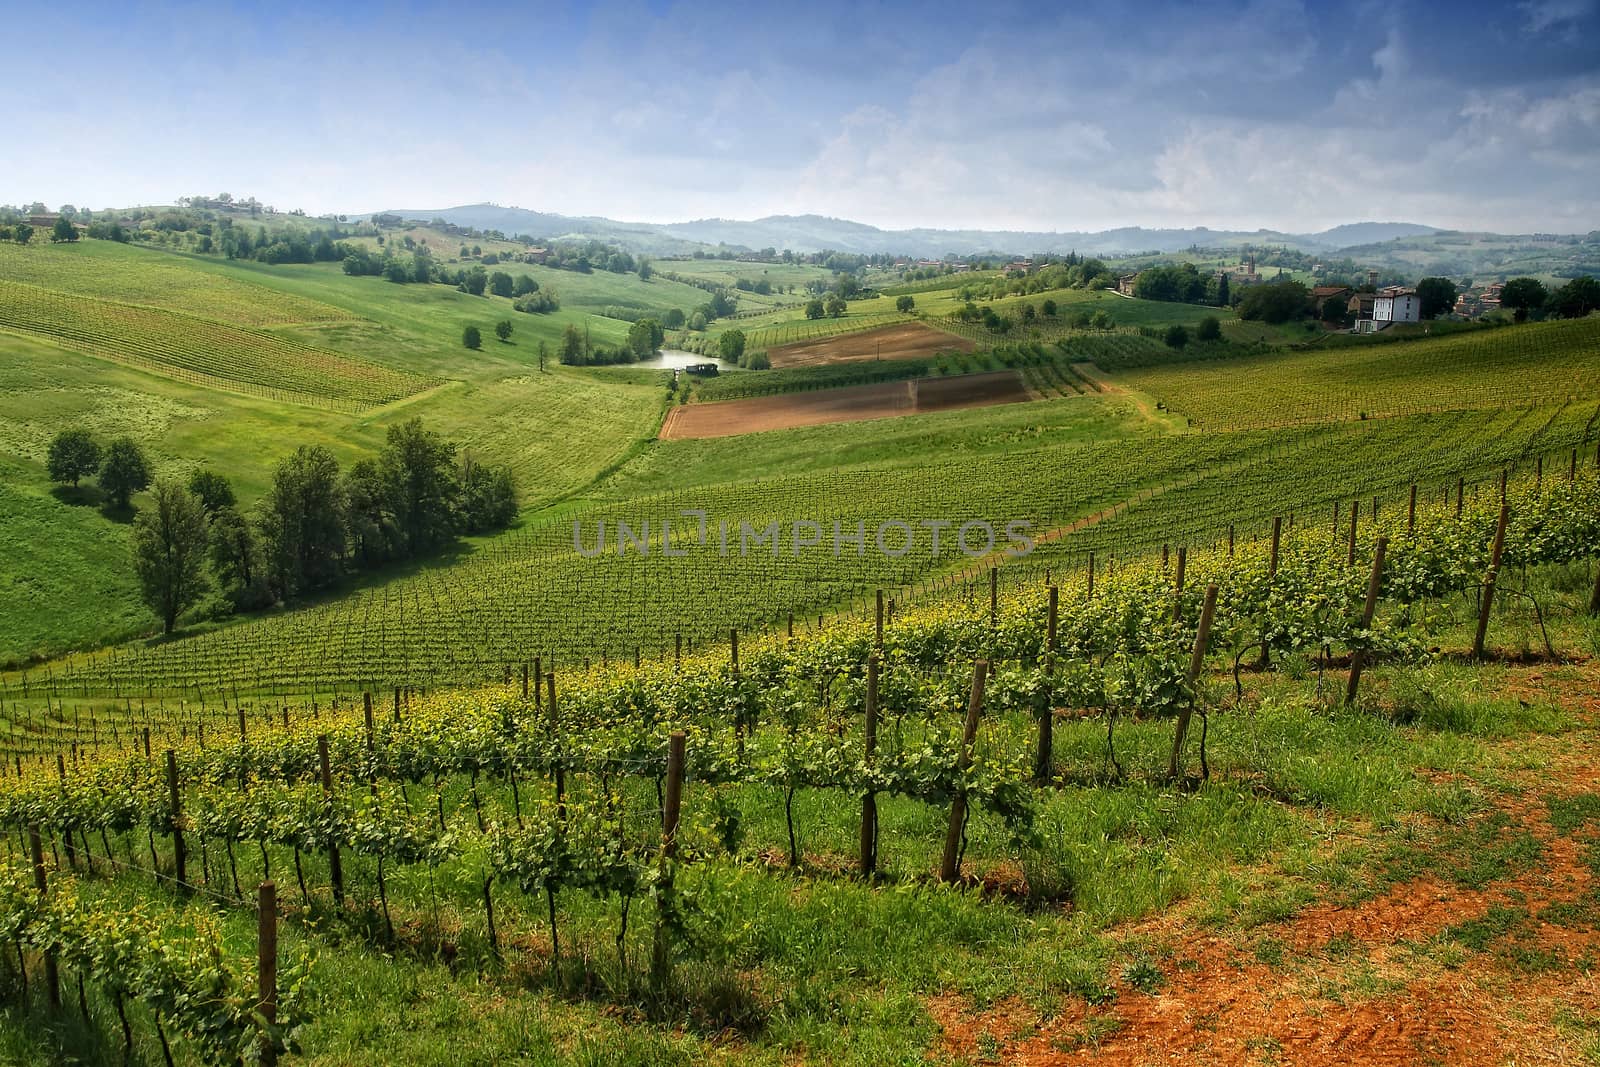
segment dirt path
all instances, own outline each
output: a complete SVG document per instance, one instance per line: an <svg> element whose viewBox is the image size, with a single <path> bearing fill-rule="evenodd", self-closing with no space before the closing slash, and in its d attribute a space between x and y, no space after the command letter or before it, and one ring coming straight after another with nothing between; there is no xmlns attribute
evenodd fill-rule
<svg viewBox="0 0 1600 1067"><path fill-rule="evenodd" d="M1520 757L1510 792L1492 797L1507 835L1528 834L1540 845L1537 861L1476 888L1430 872L1353 906L1319 903L1286 920L1232 933L1201 924L1179 910L1114 932L1125 945L1149 947L1160 962L1160 984L1135 988L1124 978L1114 979L1115 999L1098 1007L1072 996L1046 1015L1016 999L976 1012L957 997L932 997L927 1008L942 1030L941 1053L958 1061L1031 1065L1258 1064L1433 1064L1444 1065L1593 1063L1600 1050L1600 978L1593 963L1600 954L1599 817L1557 826L1548 799L1600 806L1600 767L1595 756L1600 709L1600 661L1590 661L1577 680L1544 686L1537 668L1510 671L1507 692L1524 690L1560 704L1586 724L1582 732L1522 738L1500 744ZM1463 947L1481 934L1484 944Z"/></svg>

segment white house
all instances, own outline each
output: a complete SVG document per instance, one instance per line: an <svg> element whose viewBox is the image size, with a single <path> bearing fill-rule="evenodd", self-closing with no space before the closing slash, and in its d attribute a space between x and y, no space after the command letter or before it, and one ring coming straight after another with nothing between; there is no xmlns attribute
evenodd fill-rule
<svg viewBox="0 0 1600 1067"><path fill-rule="evenodd" d="M1372 316L1374 323L1415 323L1420 321L1420 300L1415 289L1391 285L1377 292L1374 302Z"/></svg>

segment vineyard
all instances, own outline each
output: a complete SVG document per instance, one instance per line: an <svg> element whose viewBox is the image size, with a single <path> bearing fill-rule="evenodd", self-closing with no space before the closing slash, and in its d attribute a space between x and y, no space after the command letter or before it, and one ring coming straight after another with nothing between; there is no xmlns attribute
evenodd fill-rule
<svg viewBox="0 0 1600 1067"><path fill-rule="evenodd" d="M952 522L987 521L999 532L1010 521L1026 521L1040 543L1032 555L1003 567L1009 583L1051 566L1060 574L1082 566L1089 552L1146 559L1164 545L1220 543L1231 525L1241 540L1277 514L1321 525L1330 506L1358 497L1396 499L1421 482L1426 503L1465 479L1479 483L1511 465L1524 472L1589 465L1600 430L1593 405L1505 412L1462 412L1286 431L1174 436L899 467L797 475L596 504L525 530L449 566L434 567L333 601L170 643L125 647L52 665L49 683L98 697L212 699L237 693L331 693L405 685L474 684L533 654L558 661L656 659L719 639L731 626L748 632L809 631L820 617L860 604L877 588L904 589L903 597L947 587L972 562L947 545L937 557L926 535L897 556L873 550L872 539L886 518L914 524L932 515ZM818 523L818 543L802 551L790 545L795 521ZM835 521L846 534L865 530L862 550L833 542ZM675 555L662 554L662 522L672 523ZM619 522L642 542L624 550ZM756 541L774 523L779 535Z"/></svg>
<svg viewBox="0 0 1600 1067"><path fill-rule="evenodd" d="M160 308L246 327L259 327L294 324L336 322L355 318L350 312L327 303L195 269L179 259L108 242L92 241L63 246L23 246L0 241L0 279L83 296Z"/></svg>
<svg viewBox="0 0 1600 1067"><path fill-rule="evenodd" d="M1523 404L1576 402L1600 395L1600 319L1591 317L1453 335L1424 342L1339 347L1329 350L1261 355L1227 363L1227 374L1207 364L1172 365L1127 371L1120 379L1188 416L1198 429L1217 430L1387 416L1462 407L1493 408Z"/></svg>
<svg viewBox="0 0 1600 1067"><path fill-rule="evenodd" d="M234 391L281 401L355 411L387 403L427 389L435 383L421 377L359 361L260 331L150 308L64 294L32 286L0 281L0 327L191 384Z"/></svg>
<svg viewBox="0 0 1600 1067"><path fill-rule="evenodd" d="M0 888L0 935L15 946L0 968L60 1003L74 975L85 1022L99 1015L129 1054L154 1034L165 1051L215 1065L243 1056L336 1055L342 1036L332 968L371 946L391 979L448 950L453 983L520 982L641 1013L636 1022L687 1018L784 1049L806 1040L782 1015L827 1016L827 1005L774 1001L757 977L775 966L802 988L836 973L880 974L859 952L813 960L801 943L852 935L878 946L901 942L877 926L912 908L925 943L975 962L1002 930L1042 923L1076 960L1046 985L1095 1004L1112 998L1109 954L1047 918L1069 903L1081 923L1107 924L1169 905L1221 864L1258 862L1299 833L1299 808L1380 821L1446 798L1408 776L1383 716L1412 714L1402 679L1425 676L1434 646L1476 629L1471 653L1480 656L1528 614L1504 603L1532 588L1514 575L1600 565L1600 482L1588 471L1547 482L1537 472L1469 505L1393 510L1356 531L1300 527L1268 542L1128 567L1094 580L1075 574L871 611L802 640L780 633L636 668L516 661L502 686L435 695L347 693L328 704L276 701L103 707L69 718L59 698L8 743L0 818L15 872ZM1240 662L1256 658L1306 682L1305 704L1240 715ZM256 941L260 982L228 931L283 922L290 963L280 969L276 934ZM113 902L137 886L147 902L129 909Z"/></svg>

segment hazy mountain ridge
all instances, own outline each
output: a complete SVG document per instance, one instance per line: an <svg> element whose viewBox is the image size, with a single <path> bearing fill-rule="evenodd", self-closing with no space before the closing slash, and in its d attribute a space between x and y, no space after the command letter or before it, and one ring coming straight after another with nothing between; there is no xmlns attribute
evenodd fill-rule
<svg viewBox="0 0 1600 1067"><path fill-rule="evenodd" d="M1244 244L1290 246L1318 252L1437 232L1433 227L1407 223L1369 222L1346 224L1321 233L1293 234L1264 229L1255 231L1212 230L1206 227L1175 229L1121 228L1096 232L915 229L886 230L863 223L817 215L769 216L753 220L712 218L665 224L620 221L597 217L575 217L486 203L441 209L392 209L389 213L422 220L442 218L454 224L543 238L584 237L615 241L637 251L662 253L705 245L752 251L769 247L804 252L831 250L866 254L889 253L931 258L949 255L1022 255L1037 253L1112 255L1118 253L1181 251L1191 246L1228 247Z"/></svg>

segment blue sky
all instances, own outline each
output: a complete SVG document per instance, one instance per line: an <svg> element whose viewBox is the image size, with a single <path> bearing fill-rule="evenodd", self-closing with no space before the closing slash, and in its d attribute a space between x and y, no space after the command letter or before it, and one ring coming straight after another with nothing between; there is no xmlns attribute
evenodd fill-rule
<svg viewBox="0 0 1600 1067"><path fill-rule="evenodd" d="M1202 4L840 3L367 4L31 4L8 4L7 26L26 29L27 48L10 47L0 75L0 104L10 129L0 156L0 202L69 202L95 208L225 191L314 212L440 207L485 200L549 211L655 221L815 212L881 225L1092 230L1128 224L1308 230L1366 218L1507 231L1591 231L1600 219L1600 0L1449 4L1219 0Z"/></svg>

